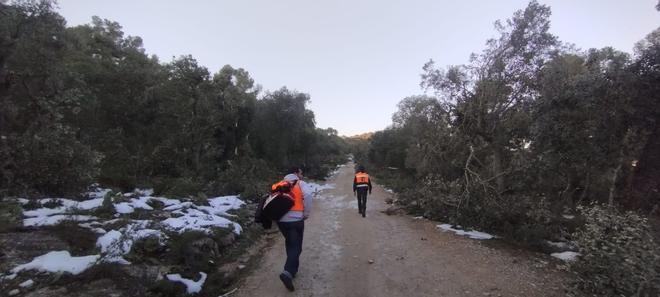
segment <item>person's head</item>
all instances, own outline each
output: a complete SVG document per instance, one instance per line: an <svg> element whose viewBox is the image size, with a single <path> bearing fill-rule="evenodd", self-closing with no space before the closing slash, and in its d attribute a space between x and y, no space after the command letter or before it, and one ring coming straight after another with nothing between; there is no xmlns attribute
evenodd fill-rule
<svg viewBox="0 0 660 297"><path fill-rule="evenodd" d="M302 179L303 173L302 169L300 167L296 166L291 166L288 172L288 174L293 174L297 175L299 179Z"/></svg>
<svg viewBox="0 0 660 297"><path fill-rule="evenodd" d="M359 165L358 168L358 172L365 172L365 170L366 170L364 165Z"/></svg>

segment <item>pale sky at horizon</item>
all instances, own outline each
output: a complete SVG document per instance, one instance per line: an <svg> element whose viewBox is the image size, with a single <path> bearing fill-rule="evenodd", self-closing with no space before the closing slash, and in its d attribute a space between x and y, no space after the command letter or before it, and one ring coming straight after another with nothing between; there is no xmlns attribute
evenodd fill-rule
<svg viewBox="0 0 660 297"><path fill-rule="evenodd" d="M162 62L170 62L172 57L190 54L213 74L226 64L247 70L256 83L271 91L284 87L310 94L312 103L307 107L314 111L318 128L336 128L340 135L351 135L384 129L391 124L391 116L396 110L396 104L405 97L424 93L419 86L422 65L432 58L438 66L466 64L471 53L482 51L487 39L495 36L493 22L510 18L514 11L525 7L529 0L493 1L478 0L456 1L412 0L408 1L350 1L346 0L324 1L285 0L200 1L60 0L57 11L66 18L68 26L90 23L92 15L118 22L126 35L142 36L146 53L157 55ZM610 46L630 54L635 43L660 26L660 13L654 8L659 0L539 0L552 8L551 30L562 42L571 43L582 49Z"/></svg>

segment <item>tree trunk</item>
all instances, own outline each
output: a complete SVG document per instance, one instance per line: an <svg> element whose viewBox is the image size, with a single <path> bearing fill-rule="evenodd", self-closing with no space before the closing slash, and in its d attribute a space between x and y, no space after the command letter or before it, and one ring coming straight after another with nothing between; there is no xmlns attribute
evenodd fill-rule
<svg viewBox="0 0 660 297"><path fill-rule="evenodd" d="M493 176L496 176L495 180L497 185L497 189L498 193L502 193L504 190L504 175L500 173L504 172L503 171L502 166L502 155L499 149L495 149L493 153L493 165L492 163Z"/></svg>
<svg viewBox="0 0 660 297"><path fill-rule="evenodd" d="M660 125L656 124L655 130L649 135L648 140L641 153L637 164L634 176L632 178L632 197L628 203L628 207L633 208L643 208L649 210L660 201Z"/></svg>
<svg viewBox="0 0 660 297"><path fill-rule="evenodd" d="M609 196L608 203L609 207L614 205L614 200L616 189L616 184L618 176L619 173L622 167L622 163L621 159L618 163L617 167L614 169L610 178L610 183Z"/></svg>

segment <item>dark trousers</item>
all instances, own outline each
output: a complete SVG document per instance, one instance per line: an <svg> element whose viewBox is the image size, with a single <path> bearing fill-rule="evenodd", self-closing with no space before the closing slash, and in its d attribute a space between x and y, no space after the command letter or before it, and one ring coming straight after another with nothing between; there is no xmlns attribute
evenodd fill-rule
<svg viewBox="0 0 660 297"><path fill-rule="evenodd" d="M293 278L298 271L299 263L299 257L302 251L302 247L304 228L304 221L298 221L296 222L278 222L278 226L285 239L285 243L287 258L284 266L284 270L291 274Z"/></svg>
<svg viewBox="0 0 660 297"><path fill-rule="evenodd" d="M359 212L364 215L366 211L366 207L368 188L364 187L363 187L359 188L357 188L357 192L358 206Z"/></svg>

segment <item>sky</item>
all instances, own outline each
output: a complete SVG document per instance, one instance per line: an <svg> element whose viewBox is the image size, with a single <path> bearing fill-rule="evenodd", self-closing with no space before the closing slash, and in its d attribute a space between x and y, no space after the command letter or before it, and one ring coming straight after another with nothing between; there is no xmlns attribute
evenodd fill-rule
<svg viewBox="0 0 660 297"><path fill-rule="evenodd" d="M317 126L321 128L331 127L346 136L385 129L391 123L391 116L397 109L397 103L406 97L425 93L420 87L422 66L432 58L438 66L467 64L470 54L483 50L487 38L496 37L493 22L510 18L514 11L526 7L528 0L465 0L461 1L431 0L386 1L380 0L236 0L232 1L210 0L173 1L147 0L58 0L58 12L66 18L68 27L90 23L93 15L118 22L126 35L142 37L146 53L157 55L164 64L176 57L190 54L214 74L227 64L247 70L253 79L267 91L283 87L309 94L311 98L309 107L315 114ZM562 42L571 43L582 49L610 46L631 53L635 43L660 26L660 12L654 9L659 0L539 0L552 8L551 30Z"/></svg>

